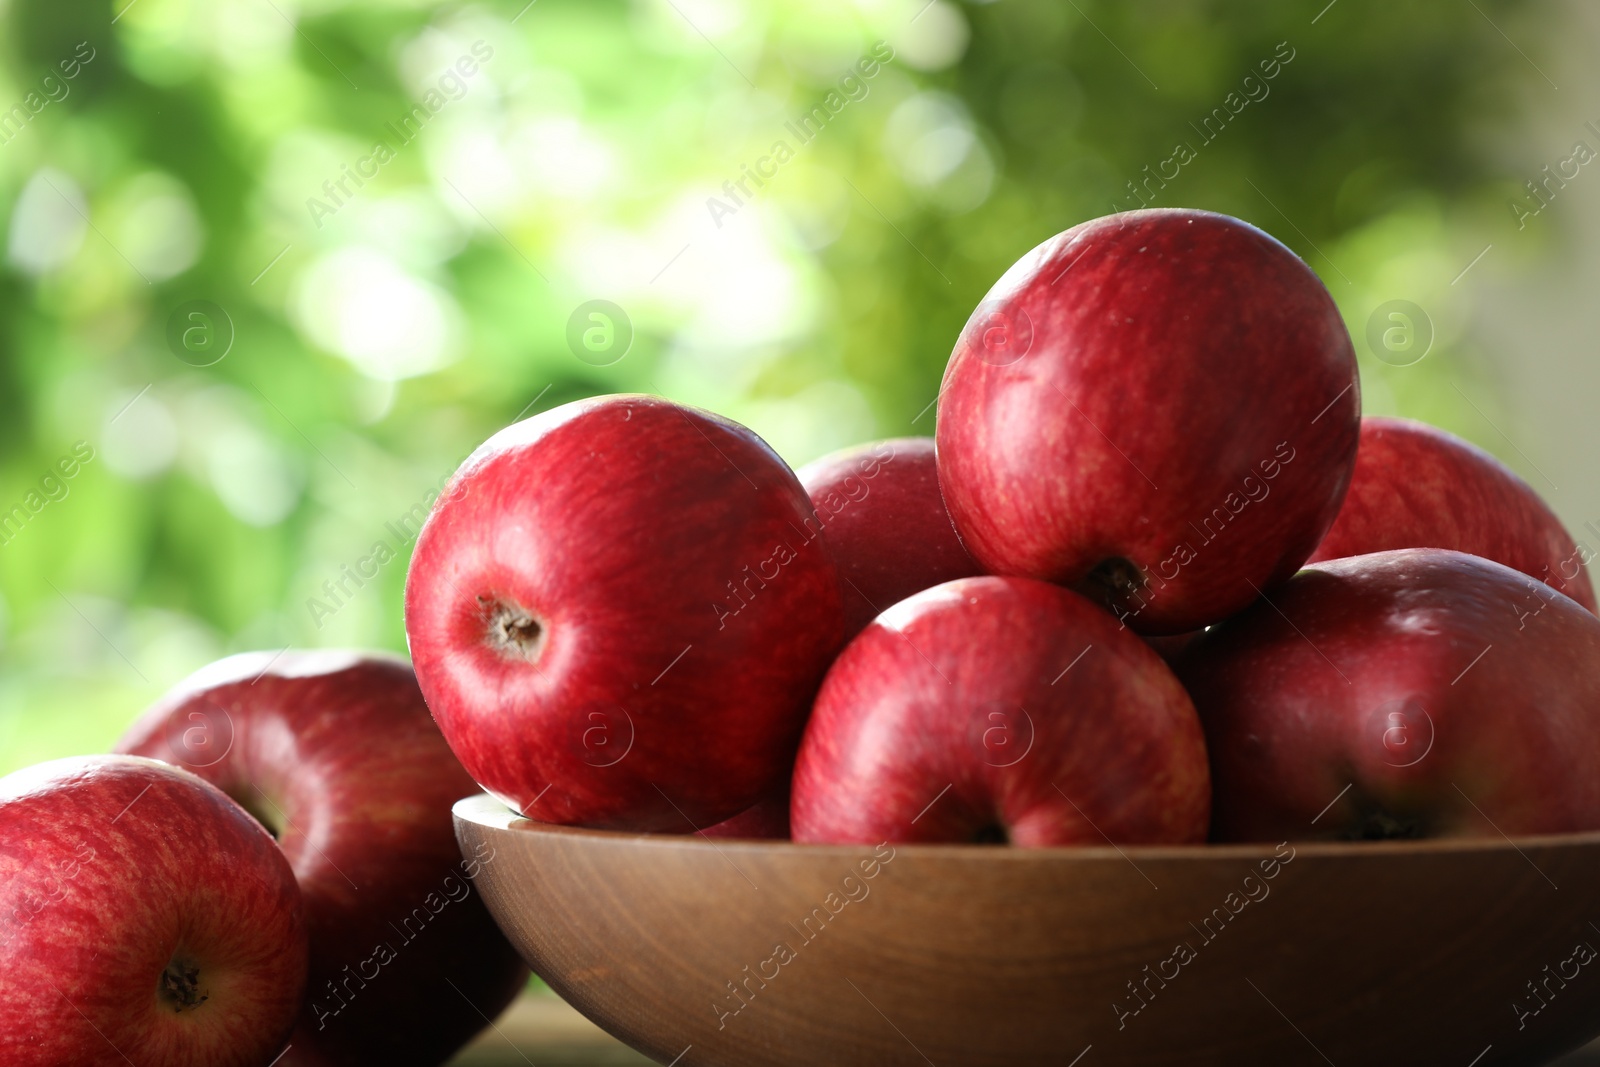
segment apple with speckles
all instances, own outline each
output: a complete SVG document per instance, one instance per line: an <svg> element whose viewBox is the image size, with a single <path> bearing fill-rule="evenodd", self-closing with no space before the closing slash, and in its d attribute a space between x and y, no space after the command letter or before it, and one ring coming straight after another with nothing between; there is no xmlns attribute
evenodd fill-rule
<svg viewBox="0 0 1600 1067"><path fill-rule="evenodd" d="M844 585L847 636L855 636L878 612L915 593L950 580L979 575L983 571L959 540L940 491L933 438L913 437L867 443L835 452L796 471L816 510L825 542L838 566Z"/></svg>
<svg viewBox="0 0 1600 1067"><path fill-rule="evenodd" d="M1600 736L1600 620L1577 602L1516 570L1449 549L1404 549L1328 561L1307 567L1266 600L1198 637L1181 659L1179 672L1202 718L1211 755L1215 792L1214 836L1224 841L1473 837L1600 830L1600 777L1593 772Z"/></svg>
<svg viewBox="0 0 1600 1067"><path fill-rule="evenodd" d="M217 786L248 810L274 835L301 888L310 938L310 979L296 1030L277 1067L353 1067L374 1062L421 1067L443 1063L506 1007L525 984L527 972L477 894L473 879L493 856L462 856L454 833L451 805L479 789L453 755L430 716L409 664L383 653L290 650L230 656L190 676L145 713L122 738L118 749L185 767Z"/></svg>
<svg viewBox="0 0 1600 1067"><path fill-rule="evenodd" d="M947 365L936 432L943 495L964 545L988 572L1037 578L1066 585L1097 599L1140 634L1182 634L1222 620L1295 572L1317 547L1339 510L1356 458L1360 400L1355 354L1340 313L1316 274L1282 244L1238 219L1184 208L1131 211L1085 223L1044 242L1008 269L970 318Z"/></svg>
<svg viewBox="0 0 1600 1067"><path fill-rule="evenodd" d="M227 796L196 776L153 760L122 756L95 756L59 760L12 773L0 781L0 1061L10 1067L195 1067L262 1067L282 1049L300 1008L306 979L307 939L302 900L289 864L263 828Z"/></svg>
<svg viewBox="0 0 1600 1067"><path fill-rule="evenodd" d="M1440 548L1465 552L1498 562L1540 580L1595 612L1596 598L1586 566L1594 551L1577 544L1550 507L1530 485L1492 455L1447 432L1414 420L1369 416L1362 420L1359 451L1353 479L1336 521L1310 560L1314 562L1401 548Z"/></svg>
<svg viewBox="0 0 1600 1067"><path fill-rule="evenodd" d="M406 623L412 656L427 701L451 746L478 782L527 817L547 822L639 831L681 831L730 818L783 786L817 685L844 639L839 571L823 545L811 502L793 472L754 432L727 419L654 396L614 395L569 403L503 430L478 449L457 472L419 534L406 585Z"/></svg>
<svg viewBox="0 0 1600 1067"><path fill-rule="evenodd" d="M980 577L949 582L914 595L879 615L844 651L824 681L801 748L793 780L791 817L794 841L831 843L988 842L1030 847L1079 844L1194 843L1205 840L1211 796L1206 750L1196 710L1171 670L1142 640L1089 600L1059 586L1023 578Z"/></svg>

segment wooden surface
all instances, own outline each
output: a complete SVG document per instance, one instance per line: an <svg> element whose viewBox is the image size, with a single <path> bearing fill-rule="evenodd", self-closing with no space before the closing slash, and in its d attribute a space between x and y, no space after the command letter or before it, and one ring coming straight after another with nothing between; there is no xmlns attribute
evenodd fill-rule
<svg viewBox="0 0 1600 1067"><path fill-rule="evenodd" d="M1490 1065L1540 1063L1600 1032L1600 959L1582 965L1519 1030L1515 1004L1536 1008L1525 985L1570 962L1577 942L1600 946L1600 834L1499 841L1299 845L1268 881L1260 868L1272 847L1023 850L902 846L871 880L845 881L874 850L611 834L535 826L485 798L457 805L458 832L469 851L482 840L497 851L478 883L493 912L529 961L564 997L662 1063L739 1065L839 1064L1069 1064L1090 1048L1081 1065L1304 1064ZM1162 966L1184 942L1193 955L1164 986L1151 977L1143 1008L1126 986ZM767 969L777 943L795 946L764 985L743 968ZM1239 910L1209 938L1197 925L1231 903ZM829 897L864 885L870 892L828 916ZM817 914L820 931L808 940L796 925ZM726 991L733 980L747 981L746 1003Z"/></svg>
<svg viewBox="0 0 1600 1067"><path fill-rule="evenodd" d="M452 1067L523 1067L530 1063L542 1067L648 1067L651 1061L604 1032L551 993L525 995L452 1062Z"/></svg>
<svg viewBox="0 0 1600 1067"><path fill-rule="evenodd" d="M532 1063L542 1067L646 1067L653 1062L607 1034L553 994L531 994L517 1003L452 1063L451 1067L524 1067ZM1600 1067L1600 1042L1556 1061L1551 1067ZM1087 1067L1087 1059L1079 1067Z"/></svg>

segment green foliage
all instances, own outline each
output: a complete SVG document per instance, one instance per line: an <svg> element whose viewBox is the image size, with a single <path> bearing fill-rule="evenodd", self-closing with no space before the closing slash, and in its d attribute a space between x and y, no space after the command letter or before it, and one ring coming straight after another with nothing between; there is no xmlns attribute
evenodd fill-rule
<svg viewBox="0 0 1600 1067"><path fill-rule="evenodd" d="M1225 211L1259 224L1308 259L1344 309L1362 355L1368 410L1405 410L1478 437L1481 426L1450 383L1473 378L1452 277L1488 242L1490 187L1477 145L1535 73L1495 26L1538 54L1527 3L1387 3L1379 19L1355 3L1163 0L989 3L549 0L485 7L360 0L11 2L0 56L0 109L21 100L87 40L96 56L0 148L0 200L10 253L0 273L0 509L20 502L79 440L95 457L0 550L0 768L108 745L136 710L189 670L225 651L299 644L404 647L400 597L409 545L401 522L476 444L520 415L599 391L655 390L748 421L794 463L868 436L931 432L942 365L967 314L1012 260L1059 229L1134 203L1128 189L1187 143L1195 155L1152 199ZM1427 360L1402 368L1373 359L1363 338L1374 307L1396 298L1426 308L1438 336ZM635 333L624 359L580 359L567 344L569 314L596 297L622 305ZM234 342L221 362L177 358L166 337L175 308L197 299L225 309ZM480 41L493 51L406 144L390 129ZM1284 43L1294 56L1209 142L1196 129ZM833 92L842 104L810 142L788 127ZM381 140L393 154L336 199L326 188L369 161ZM760 165L776 172L735 199L724 187ZM895 54L869 77L856 66L883 39ZM793 158L769 162L780 140Z"/></svg>

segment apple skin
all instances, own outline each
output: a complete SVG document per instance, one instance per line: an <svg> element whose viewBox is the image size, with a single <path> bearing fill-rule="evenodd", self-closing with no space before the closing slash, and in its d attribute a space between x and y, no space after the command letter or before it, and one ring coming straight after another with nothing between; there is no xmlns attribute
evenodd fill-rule
<svg viewBox="0 0 1600 1067"><path fill-rule="evenodd" d="M1157 654L1090 601L1066 589L1025 578L979 577L950 582L910 597L883 613L847 647L825 679L802 745L794 777L791 810L794 841L841 843L1006 841L1024 847L1079 844L1199 842L1205 840L1210 800L1209 770L1202 730L1189 697Z"/></svg>
<svg viewBox="0 0 1600 1067"><path fill-rule="evenodd" d="M1359 451L1353 480L1335 524L1311 558L1311 563L1400 548L1441 548L1465 552L1497 562L1541 580L1595 612L1597 599L1585 566L1594 553L1578 547L1557 516L1531 486L1492 455L1443 430L1412 420L1369 416L1362 419Z"/></svg>
<svg viewBox="0 0 1600 1067"><path fill-rule="evenodd" d="M786 779L813 694L844 636L841 585L805 491L784 462L755 433L726 419L653 396L617 395L570 403L507 428L478 449L457 473L419 534L407 579L406 619L411 651L426 699L451 746L478 782L529 819L644 832L714 824L751 806Z"/></svg>
<svg viewBox="0 0 1600 1067"><path fill-rule="evenodd" d="M1406 549L1329 561L1306 568L1263 602L1205 634L1184 654L1179 672L1199 709L1211 754L1215 792L1213 837L1225 841L1490 836L1600 830L1600 778L1593 769L1600 742L1600 620L1573 600L1499 563L1448 550Z"/></svg>
<svg viewBox="0 0 1600 1067"><path fill-rule="evenodd" d="M968 321L947 365L936 431L943 495L965 546L989 573L1031 577L1068 585L1101 602L1141 634L1177 634L1221 621L1297 570L1321 541L1338 511L1355 462L1360 401L1355 353L1337 307L1315 274L1285 246L1238 219L1194 210L1154 209L1129 212L1081 224L1039 245L1007 271Z"/></svg>
<svg viewBox="0 0 1600 1067"><path fill-rule="evenodd" d="M279 1067L382 1063L431 1067L445 1061L505 1008L526 983L527 972L473 888L454 834L451 805L479 790L451 752L428 712L410 667L397 656L336 651L292 652L235 655L196 672L145 713L122 738L119 749L188 768L221 789L273 830L302 890L311 945L310 979L298 1026ZM394 959L372 963L378 945L388 945Z"/></svg>
<svg viewBox="0 0 1600 1067"><path fill-rule="evenodd" d="M1188 633L1171 635L1148 635L1144 637L1145 642L1170 666L1177 662L1187 648L1202 631L1193 631Z"/></svg>
<svg viewBox="0 0 1600 1067"><path fill-rule="evenodd" d="M823 525L823 539L839 568L844 585L847 636L855 636L882 610L918 591L952 580L984 573L960 542L940 492L933 438L909 437L870 443L834 452L796 471Z"/></svg>
<svg viewBox="0 0 1600 1067"><path fill-rule="evenodd" d="M262 1067L284 1046L300 1006L306 979L307 939L301 898L289 866L269 835L239 806L199 778L155 761L122 756L91 756L43 763L0 779L0 1036L0 1061L10 1067L194 1067Z"/></svg>
<svg viewBox="0 0 1600 1067"><path fill-rule="evenodd" d="M722 822L705 828L700 833L706 837L724 839L791 840L790 821L790 797L787 787L782 791L764 799L745 811Z"/></svg>

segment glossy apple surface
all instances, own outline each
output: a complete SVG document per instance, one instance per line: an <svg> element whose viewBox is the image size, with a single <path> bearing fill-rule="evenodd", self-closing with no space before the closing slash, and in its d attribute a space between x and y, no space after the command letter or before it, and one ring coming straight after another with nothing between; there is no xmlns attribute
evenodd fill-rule
<svg viewBox="0 0 1600 1067"><path fill-rule="evenodd" d="M990 573L1034 577L1074 587L1105 605L1140 633L1174 635L1226 618L1296 571L1316 547L1336 516L1355 462L1360 404L1355 356L1339 311L1316 275L1284 245L1237 219L1193 210L1131 211L1085 223L1041 244L1006 272L968 322L947 366L937 424L939 468L946 502L965 546Z"/></svg>
<svg viewBox="0 0 1600 1067"><path fill-rule="evenodd" d="M1600 620L1580 605L1528 576L1478 557L1437 549L1410 549L1328 561L1307 568L1262 603L1199 638L1183 657L1179 669L1205 724L1215 780L1215 836L1221 840L1344 839L1511 835L1600 829L1600 778L1593 771L1600 738Z"/></svg>
<svg viewBox="0 0 1600 1067"><path fill-rule="evenodd" d="M1200 842L1205 837L1211 798L1206 753L1198 719L1187 695L1160 656L1100 608L1069 590L1029 579L981 577L947 583L907 598L878 617L847 647L827 676L806 732L795 772L791 810L794 840L814 842L1007 842L1021 846Z"/></svg>
<svg viewBox="0 0 1600 1067"><path fill-rule="evenodd" d="M366 1064L436 1065L443 1062L500 1013L525 984L526 971L483 905L472 882L484 857L461 857L449 812L454 801L479 792L434 725L410 668L402 659L381 654L293 651L232 656L194 674L149 710L123 737L119 749L181 765L218 786L273 831L304 896L311 949L310 980L296 1031L279 1067Z"/></svg>
<svg viewBox="0 0 1600 1067"><path fill-rule="evenodd" d="M737 814L782 784L816 687L842 640L843 612L837 569L821 543L810 501L789 467L750 430L716 416L651 396L621 395L571 403L512 426L483 445L458 472L419 536L407 581L406 620L413 660L429 705L452 747L479 783L527 816L549 822L639 830L679 830L686 822L702 827Z"/></svg>
<svg viewBox="0 0 1600 1067"><path fill-rule="evenodd" d="M1490 559L1541 580L1594 611L1597 600L1585 565L1594 553L1578 547L1557 516L1530 485L1492 455L1451 434L1413 420L1367 416L1362 420L1360 444L1354 477L1337 520L1312 557L1312 562L1403 548L1437 548L1457 550Z"/></svg>
<svg viewBox="0 0 1600 1067"><path fill-rule="evenodd" d="M0 779L0 1039L0 1062L10 1067L195 1067L262 1067L282 1049L301 1004L308 958L301 899L289 866L269 835L233 801L195 776L151 760L97 755L44 763Z"/></svg>
<svg viewBox="0 0 1600 1067"><path fill-rule="evenodd" d="M913 437L875 442L841 450L810 463L797 472L823 525L823 538L840 570L846 611L846 633L853 637L878 613L902 599L937 584L983 573L957 537L939 488L933 438Z"/></svg>

